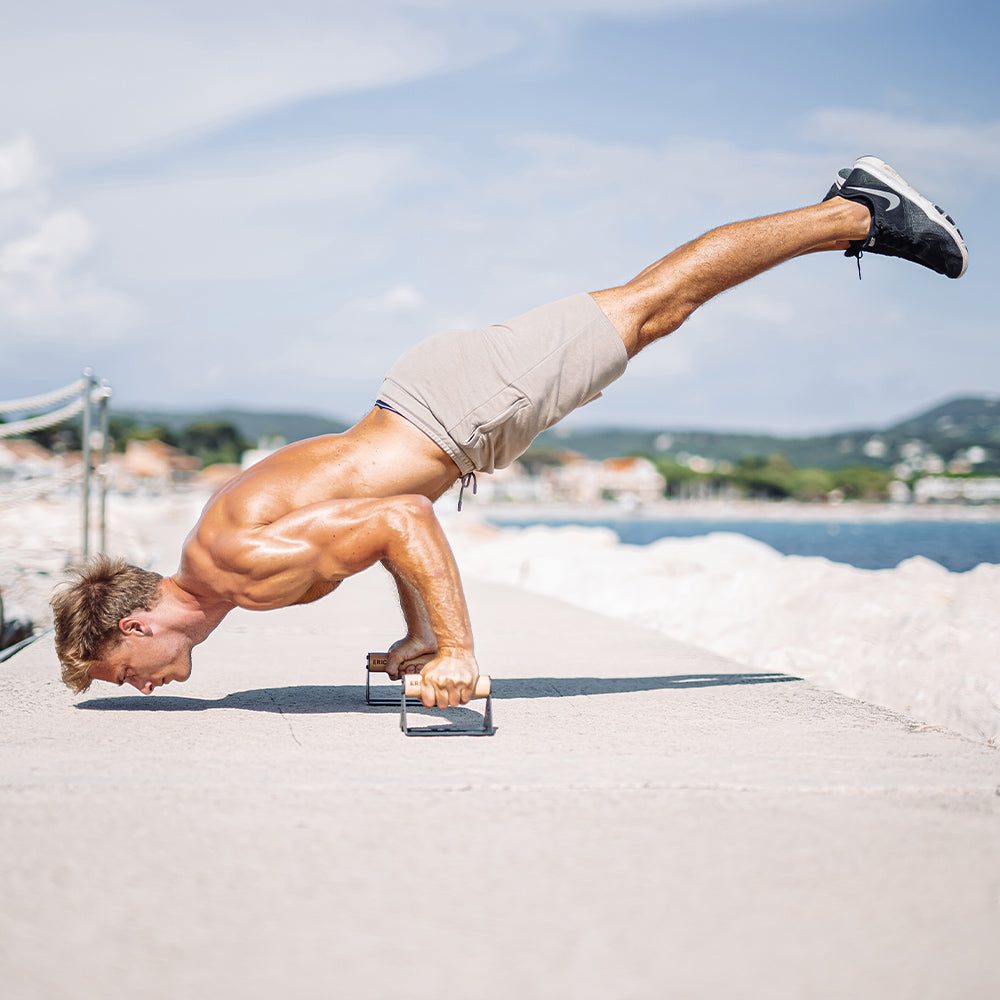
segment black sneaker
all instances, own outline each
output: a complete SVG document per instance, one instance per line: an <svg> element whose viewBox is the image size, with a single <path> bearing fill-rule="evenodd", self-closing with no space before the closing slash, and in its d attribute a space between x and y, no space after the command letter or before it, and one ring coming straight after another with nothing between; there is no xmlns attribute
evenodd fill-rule
<svg viewBox="0 0 1000 1000"><path fill-rule="evenodd" d="M960 232L952 219L908 184L886 163L874 156L863 156L855 162L854 167L835 193L832 188L828 197L838 196L867 205L872 215L871 229L867 239L852 242L846 255L858 257L867 252L905 259L922 265L951 278L960 278L966 271L968 260L968 251Z"/></svg>
<svg viewBox="0 0 1000 1000"><path fill-rule="evenodd" d="M822 200L823 202L839 195L844 183L851 172L852 168L844 168L839 170L834 182L827 193Z"/></svg>

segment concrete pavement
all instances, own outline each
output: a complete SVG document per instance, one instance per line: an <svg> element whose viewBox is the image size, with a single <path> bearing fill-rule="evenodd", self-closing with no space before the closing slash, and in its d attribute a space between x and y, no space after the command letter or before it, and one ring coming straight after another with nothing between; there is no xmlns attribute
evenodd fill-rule
<svg viewBox="0 0 1000 1000"><path fill-rule="evenodd" d="M642 629L511 588L468 583L481 667L494 676L496 735L490 738L406 739L398 729L398 710L363 705L363 655L398 638L399 618L385 574L369 571L318 605L263 614L237 613L196 652L193 679L147 697L99 684L76 700L59 683L50 637L0 667L0 989L11 998L346 997L837 997L986 998L1000 987L1000 752L782 675L762 674Z"/></svg>

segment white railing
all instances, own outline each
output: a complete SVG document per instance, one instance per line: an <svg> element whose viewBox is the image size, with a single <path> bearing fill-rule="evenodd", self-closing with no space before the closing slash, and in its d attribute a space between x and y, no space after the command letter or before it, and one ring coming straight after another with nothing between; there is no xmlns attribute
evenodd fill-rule
<svg viewBox="0 0 1000 1000"><path fill-rule="evenodd" d="M82 414L82 462L80 468L67 470L59 474L27 478L0 486L0 507L16 505L43 496L60 492L77 483L81 483L82 503L81 550L83 560L90 556L91 526L91 513L95 498L98 504L99 552L106 548L107 527L106 510L107 477L106 473L109 443L108 428L108 402L112 393L109 384L97 379L89 368L76 382L48 393L0 403L0 416L15 414L17 419L0 424L0 439L21 437L34 431L51 428L67 422ZM98 454L101 458L95 469L95 458Z"/></svg>

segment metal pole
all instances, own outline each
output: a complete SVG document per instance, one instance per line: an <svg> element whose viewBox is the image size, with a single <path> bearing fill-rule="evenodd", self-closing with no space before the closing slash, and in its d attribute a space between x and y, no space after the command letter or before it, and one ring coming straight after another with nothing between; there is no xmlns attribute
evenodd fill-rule
<svg viewBox="0 0 1000 1000"><path fill-rule="evenodd" d="M91 427L91 392L94 380L91 368L87 368L83 370L84 386L84 399L82 425L81 457L83 462L83 469L82 554L83 560L88 560L90 545L89 541L90 531L90 483L92 458L90 445Z"/></svg>
<svg viewBox="0 0 1000 1000"><path fill-rule="evenodd" d="M106 382L102 381L101 385L100 412L101 454L100 477L100 552L107 552L107 519L106 515L107 497L109 441L109 409L108 402L112 392L111 388Z"/></svg>

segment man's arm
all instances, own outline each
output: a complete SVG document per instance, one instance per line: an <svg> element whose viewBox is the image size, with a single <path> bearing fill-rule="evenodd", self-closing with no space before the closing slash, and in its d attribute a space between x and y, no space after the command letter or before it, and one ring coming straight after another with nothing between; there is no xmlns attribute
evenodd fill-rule
<svg viewBox="0 0 1000 1000"><path fill-rule="evenodd" d="M224 577L216 588L220 593L228 590L239 606L257 609L282 607L295 603L319 581L338 582L381 561L392 567L395 575L418 596L437 645L436 656L424 667L422 698L427 706L463 705L471 698L478 672L474 655L471 625L458 571L446 538L434 514L431 502L422 496L401 496L375 499L329 501L305 506L255 530L219 534L213 542L213 560Z"/></svg>
<svg viewBox="0 0 1000 1000"><path fill-rule="evenodd" d="M400 504L385 512L386 536L382 556L414 590L426 613L429 626L437 641L437 653L422 671L423 683L421 697L425 705L443 707L466 704L472 696L479 671L474 656L472 630L458 569L443 531L434 514L431 502L423 496L391 498Z"/></svg>
<svg viewBox="0 0 1000 1000"><path fill-rule="evenodd" d="M388 560L383 560L383 566L392 576L397 587L400 605L408 632L403 638L392 644L388 651L387 673L393 680L401 677L403 664L422 657L425 662L436 655L438 647L426 607L417 589L404 578Z"/></svg>

